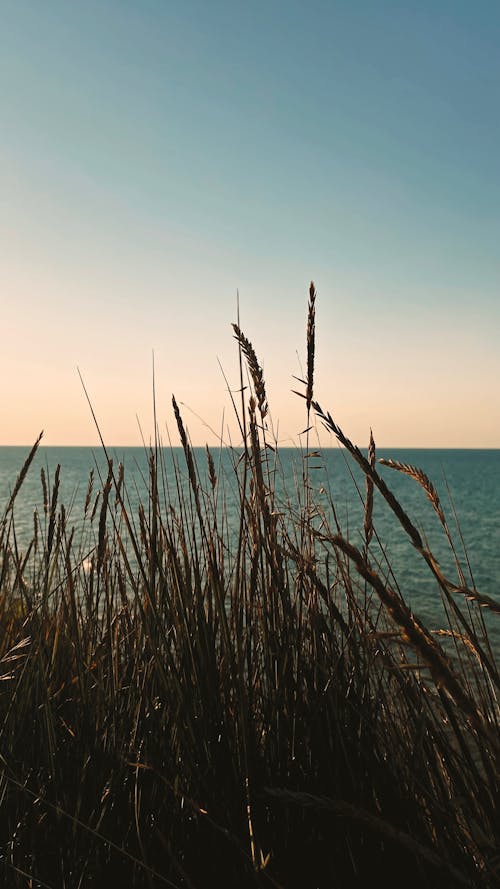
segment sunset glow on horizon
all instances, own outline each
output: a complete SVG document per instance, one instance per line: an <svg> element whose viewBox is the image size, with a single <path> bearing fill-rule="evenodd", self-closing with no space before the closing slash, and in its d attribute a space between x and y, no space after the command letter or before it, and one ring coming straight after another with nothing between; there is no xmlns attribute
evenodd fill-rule
<svg viewBox="0 0 500 889"><path fill-rule="evenodd" d="M317 289L315 396L355 443L366 446L371 426L379 447L500 447L500 249L500 56L500 7L487 3L436 3L256 2L251 4L112 0L77 3L2 2L0 106L2 125L0 151L2 262L1 445L31 445L43 428L45 445L98 445L98 436L78 374L79 368L107 444L137 446L153 437L153 354L157 418L162 439L179 443L170 401L174 392L194 444L240 443L225 379L234 392L239 388L238 353L231 326L240 310L240 323L263 365L274 432L283 445L296 443L305 425L305 405L292 391L303 373L308 289L312 278Z"/></svg>

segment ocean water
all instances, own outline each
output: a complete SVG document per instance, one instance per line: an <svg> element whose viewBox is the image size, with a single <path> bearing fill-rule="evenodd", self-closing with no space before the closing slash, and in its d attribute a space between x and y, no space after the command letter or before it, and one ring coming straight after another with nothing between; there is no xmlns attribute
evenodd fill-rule
<svg viewBox="0 0 500 889"><path fill-rule="evenodd" d="M472 584L471 573L477 589L500 601L500 450L477 450L383 449L376 455L419 467L428 475L438 492L467 581ZM75 447L40 447L16 500L14 515L17 540L20 548L27 545L33 533L33 512L43 515L43 496L40 473L44 467L50 489L57 465L61 465L59 502L65 505L70 526L80 527L90 471L94 470L94 495L106 478L106 461L101 450ZM418 616L436 628L443 620L439 593L434 578L380 495L375 490L374 525L382 546L378 553L381 574L387 574L390 563L405 597ZM357 545L362 545L364 477L343 449L324 449L319 456L309 458L309 475L315 501L321 506L328 521L333 525L332 503L344 533ZM422 488L411 478L381 465L379 471L425 539L448 577L458 583L457 572L443 530ZM148 465L147 455L142 448L109 448L116 467L121 461L125 468L125 483L132 515L136 514L140 500L146 500ZM303 470L303 458L297 450L285 448L280 450L276 479L277 492L287 501L296 502ZM238 505L233 452L213 450L216 469L224 489L224 507L229 523L237 527ZM0 452L0 518L30 448L1 447ZM165 473L165 508L178 502L173 459L179 463L182 487L187 491L188 481L182 449L163 450ZM487 614L486 620L495 648L500 652L500 615ZM201 476L207 471L205 450L194 448Z"/></svg>

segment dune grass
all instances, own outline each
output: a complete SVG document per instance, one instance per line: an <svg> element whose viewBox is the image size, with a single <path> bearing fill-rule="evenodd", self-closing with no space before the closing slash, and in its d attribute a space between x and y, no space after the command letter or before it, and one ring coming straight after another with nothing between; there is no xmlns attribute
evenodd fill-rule
<svg viewBox="0 0 500 889"><path fill-rule="evenodd" d="M205 464L196 459L176 400L172 405L184 455L179 463L157 443L149 449L148 497L135 514L128 503L126 474L109 459L107 478L90 478L81 529L76 533L59 498L59 468L50 484L44 473L31 543L21 550L16 539L15 503L40 441L35 444L15 482L0 525L0 867L3 885L11 887L213 887L365 887L381 880L386 887L495 887L500 883L499 800L499 671L481 615L484 608L499 612L499 602L477 592L456 555L444 510L433 484L419 468L389 461L389 466L423 487L456 559L456 578L446 577L428 545L379 472L373 436L366 457L314 397L315 291L311 284L308 309L306 379L301 382L308 428L322 421L365 476L363 527L348 535L339 524L333 495L326 509L314 501L309 465L320 456L306 443L296 490L285 496L281 488L279 450L268 429L269 409L264 376L251 341L234 325L240 357L241 403L235 404L243 443L232 451L232 483L238 487L239 514L230 521L224 506L225 484L218 456L207 448ZM437 632L421 623L408 606L396 576L383 561L383 546L373 522L373 497L383 498L429 572L429 587L440 592L449 623ZM174 459L175 491L167 479L166 460Z"/></svg>

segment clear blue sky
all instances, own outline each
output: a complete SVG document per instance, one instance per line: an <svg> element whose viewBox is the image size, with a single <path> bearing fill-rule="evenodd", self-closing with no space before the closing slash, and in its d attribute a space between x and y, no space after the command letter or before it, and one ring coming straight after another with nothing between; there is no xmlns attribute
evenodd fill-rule
<svg viewBox="0 0 500 889"><path fill-rule="evenodd" d="M151 432L151 353L155 352L159 422L172 430L170 393L217 429L232 421L218 358L235 388L238 382L235 346L230 333L239 288L242 326L264 364L273 419L281 439L295 438L304 425L303 404L290 392L303 360L308 283L312 277L318 286L316 396L359 445L366 442L371 424L381 446L500 446L500 52L500 5L496 2L247 2L143 0L87 0L83 2L0 0L0 200L2 319L0 443L30 443L44 427L46 444L92 444L97 440L75 368L80 366L109 444L140 444L136 413L148 438ZM195 444L214 437L186 407L185 417Z"/></svg>

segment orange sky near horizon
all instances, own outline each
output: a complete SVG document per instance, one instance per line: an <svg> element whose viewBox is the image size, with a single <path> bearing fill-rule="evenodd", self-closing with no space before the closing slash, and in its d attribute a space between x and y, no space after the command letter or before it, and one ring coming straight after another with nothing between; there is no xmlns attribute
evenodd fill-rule
<svg viewBox="0 0 500 889"><path fill-rule="evenodd" d="M495 110L500 99L500 11L442 4L438 15L430 0L406 10L314 2L314 10L292 1L284 11L260 0L238 12L229 2L137 5L91 0L81 7L50 0L43 4L13 4L5 11L0 43L2 61L0 170L2 259L0 269L2 340L0 386L2 409L0 445L31 444L42 428L46 445L98 445L98 437L76 369L80 369L108 445L139 445L153 436L152 359L155 355L157 416L161 435L178 441L170 400L175 392L194 445L238 440L238 432L221 366L233 391L239 387L237 349L232 334L239 290L241 325L264 368L274 428L281 443L296 443L305 423L304 404L292 392L304 363L308 284L312 277L318 289L315 396L356 444L366 445L371 426L379 447L500 447L499 381L500 377L500 122Z"/></svg>

